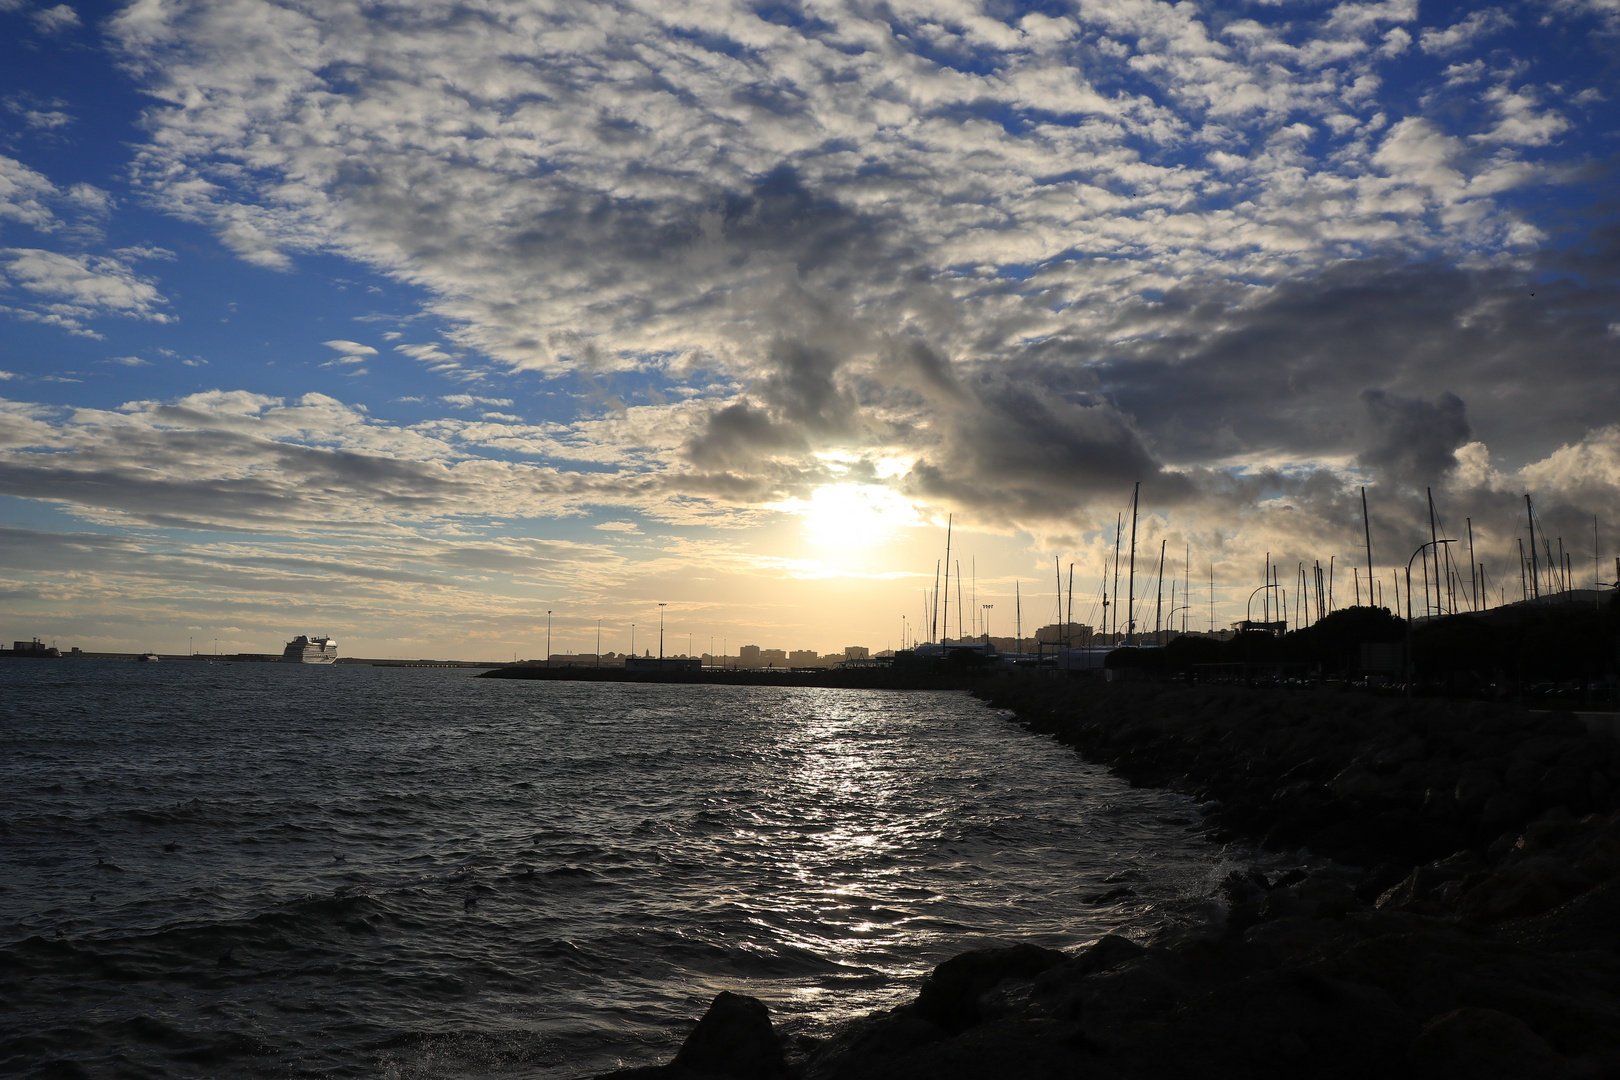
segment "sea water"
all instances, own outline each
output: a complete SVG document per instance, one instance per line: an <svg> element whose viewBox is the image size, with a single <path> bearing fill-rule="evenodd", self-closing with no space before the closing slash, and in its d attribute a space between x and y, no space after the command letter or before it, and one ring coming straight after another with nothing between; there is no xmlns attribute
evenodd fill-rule
<svg viewBox="0 0 1620 1080"><path fill-rule="evenodd" d="M1195 807L1181 796L1131 787L963 693L479 680L466 670L60 659L0 661L0 1073L103 1076L575 1077L668 1059L713 995L724 988L762 997L783 1028L816 1035L837 1021L909 998L931 966L966 948L1013 938L1066 948L1109 931L1143 934L1166 922L1207 918L1224 855L1197 836Z"/></svg>

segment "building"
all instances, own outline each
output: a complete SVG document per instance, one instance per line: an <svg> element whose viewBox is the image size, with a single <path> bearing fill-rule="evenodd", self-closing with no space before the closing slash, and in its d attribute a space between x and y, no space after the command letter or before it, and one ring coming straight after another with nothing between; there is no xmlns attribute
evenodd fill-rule
<svg viewBox="0 0 1620 1080"><path fill-rule="evenodd" d="M820 662L819 654L814 650L794 650L788 653L788 662L794 667L817 666Z"/></svg>
<svg viewBox="0 0 1620 1080"><path fill-rule="evenodd" d="M760 658L761 649L756 645L745 645L740 647L738 655L738 666L746 668L758 667L762 666Z"/></svg>
<svg viewBox="0 0 1620 1080"><path fill-rule="evenodd" d="M847 646L844 650L844 656L845 660L859 660L870 659L870 651L867 647L857 646Z"/></svg>

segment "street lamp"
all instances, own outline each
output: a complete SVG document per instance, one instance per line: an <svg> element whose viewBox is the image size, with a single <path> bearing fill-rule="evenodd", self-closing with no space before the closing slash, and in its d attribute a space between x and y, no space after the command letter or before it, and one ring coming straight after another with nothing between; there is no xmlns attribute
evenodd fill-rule
<svg viewBox="0 0 1620 1080"><path fill-rule="evenodd" d="M552 665L551 658L552 654L551 631L551 624L552 610L547 610L547 658L546 665L549 669Z"/></svg>
<svg viewBox="0 0 1620 1080"><path fill-rule="evenodd" d="M1413 615L1411 593L1411 577L1410 570L1412 562L1429 547L1454 542L1450 539L1440 539L1422 543L1409 559L1405 573L1407 598L1406 645L1406 697L1413 697L1414 668L1412 646L1412 631ZM1428 594L1426 588L1425 603L1425 614L1428 618Z"/></svg>
<svg viewBox="0 0 1620 1080"><path fill-rule="evenodd" d="M988 613L993 609L994 604L984 604L980 606L986 613L984 617L984 639L988 647L990 639L989 617Z"/></svg>
<svg viewBox="0 0 1620 1080"><path fill-rule="evenodd" d="M634 634L635 624L631 623L630 626L630 656L634 658Z"/></svg>
<svg viewBox="0 0 1620 1080"><path fill-rule="evenodd" d="M1251 594L1246 605L1246 622L1252 622L1252 601L1254 596L1260 592L1269 589L1277 589L1282 592L1283 587L1276 583L1269 583L1254 590Z"/></svg>
<svg viewBox="0 0 1620 1080"><path fill-rule="evenodd" d="M659 635L660 647L659 659L662 660L664 655L664 609L668 604L661 602L658 605L660 609L660 631Z"/></svg>
<svg viewBox="0 0 1620 1080"><path fill-rule="evenodd" d="M601 620L599 616L596 622L596 659L595 666L600 668L601 652Z"/></svg>

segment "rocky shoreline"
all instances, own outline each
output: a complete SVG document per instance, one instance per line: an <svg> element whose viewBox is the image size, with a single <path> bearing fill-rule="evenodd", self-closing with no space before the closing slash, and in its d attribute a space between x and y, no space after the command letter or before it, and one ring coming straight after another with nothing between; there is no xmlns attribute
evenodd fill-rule
<svg viewBox="0 0 1620 1080"><path fill-rule="evenodd" d="M1376 698L1354 693L1031 680L1000 681L978 692L1031 729L1052 735L1137 784L1177 787L1210 804L1204 823L1214 840L1247 837L1269 848L1329 857L1334 865L1267 876L1251 869L1226 879L1227 917L1219 924L1138 943L1113 935L1067 954L1020 943L962 954L938 966L910 1004L849 1023L827 1040L782 1039L773 1030L764 1004L733 993L719 996L672 1064L610 1074L623 1078L864 1080L940 1077L1437 1077L1620 1077L1620 744L1567 713L1531 713L1517 706Z"/></svg>

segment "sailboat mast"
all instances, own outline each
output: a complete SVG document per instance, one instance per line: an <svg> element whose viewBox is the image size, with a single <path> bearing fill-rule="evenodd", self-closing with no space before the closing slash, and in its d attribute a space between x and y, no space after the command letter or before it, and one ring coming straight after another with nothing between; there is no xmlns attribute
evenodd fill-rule
<svg viewBox="0 0 1620 1080"><path fill-rule="evenodd" d="M1134 568L1136 549L1140 481L1137 481L1133 493L1133 518L1130 547L1130 559L1128 583L1127 626L1126 634L1127 644L1132 643L1134 632Z"/></svg>
<svg viewBox="0 0 1620 1080"><path fill-rule="evenodd" d="M1163 596L1162 592L1164 560L1167 540L1161 538L1161 556L1159 562L1156 587L1157 589L1155 627L1155 644L1162 646L1162 606Z"/></svg>
<svg viewBox="0 0 1620 1080"><path fill-rule="evenodd" d="M1372 589L1372 584L1375 579L1370 538L1370 521L1368 513L1366 494L1364 485L1361 489L1361 496L1363 508L1364 528L1364 535L1366 546L1367 563L1369 572L1369 605L1373 604Z"/></svg>
<svg viewBox="0 0 1620 1080"><path fill-rule="evenodd" d="M1064 634L1065 644L1069 647L1073 646L1072 636L1073 622L1072 618L1073 602L1073 562L1070 562L1068 573L1068 587Z"/></svg>
<svg viewBox="0 0 1620 1080"><path fill-rule="evenodd" d="M940 571L940 560L936 560L936 572L932 594L930 600L930 641L935 642L939 641L938 633L939 629Z"/></svg>
<svg viewBox="0 0 1620 1080"><path fill-rule="evenodd" d="M1470 559L1471 580L1470 585L1471 611L1480 611L1480 588L1475 557L1471 517L1466 518Z"/></svg>
<svg viewBox="0 0 1620 1080"><path fill-rule="evenodd" d="M1122 515L1116 514L1116 540L1114 552L1113 581L1113 612L1112 631L1114 635L1113 644L1118 644L1117 617L1118 600L1117 602L1121 540L1122 536Z"/></svg>
<svg viewBox="0 0 1620 1080"><path fill-rule="evenodd" d="M961 614L963 609L962 598L962 575L959 560L956 560L957 584L959 644L965 631L962 625L963 620Z"/></svg>
<svg viewBox="0 0 1620 1080"><path fill-rule="evenodd" d="M950 592L950 577L952 526L953 517L948 515L947 540L947 548L945 560L945 575L943 605L943 621L941 642L942 646L948 641L949 631L949 623L948 612Z"/></svg>
<svg viewBox="0 0 1620 1080"><path fill-rule="evenodd" d="M1440 571L1439 554L1432 489L1426 488L1429 512L1429 521L1431 528L1431 540L1436 590L1436 602L1437 614L1443 615L1444 611L1439 601L1443 595L1440 588ZM1428 615L1428 587L1426 582L1425 587L1425 615Z"/></svg>
<svg viewBox="0 0 1620 1080"><path fill-rule="evenodd" d="M1527 509L1527 522L1530 534L1530 562L1531 572L1530 576L1531 594L1532 598L1539 598L1540 594L1539 569L1536 551L1533 506L1530 494L1526 491L1525 498Z"/></svg>

